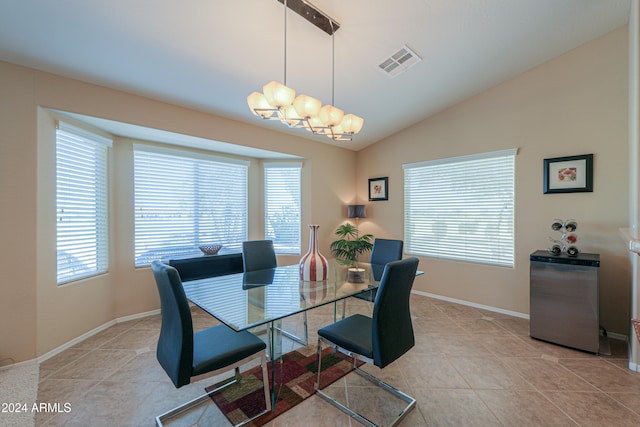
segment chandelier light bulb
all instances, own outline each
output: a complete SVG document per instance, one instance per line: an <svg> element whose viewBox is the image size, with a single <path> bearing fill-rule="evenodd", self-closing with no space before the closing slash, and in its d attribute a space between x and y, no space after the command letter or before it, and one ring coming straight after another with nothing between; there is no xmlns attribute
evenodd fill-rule
<svg viewBox="0 0 640 427"><path fill-rule="evenodd" d="M295 90L275 81L273 81L263 86L263 92L265 96L268 103L273 106L278 107L285 107L291 104L295 97Z"/></svg>

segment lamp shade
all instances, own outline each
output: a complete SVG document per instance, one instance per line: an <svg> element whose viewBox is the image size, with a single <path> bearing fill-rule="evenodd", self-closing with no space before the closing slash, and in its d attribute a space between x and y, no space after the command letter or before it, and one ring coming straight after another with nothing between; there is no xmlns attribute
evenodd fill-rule
<svg viewBox="0 0 640 427"><path fill-rule="evenodd" d="M285 124L290 127L295 127L299 124L300 120L298 114L292 104L287 106L283 108L280 113L281 115L281 122Z"/></svg>
<svg viewBox="0 0 640 427"><path fill-rule="evenodd" d="M275 81L273 81L263 86L263 92L265 96L268 103L273 106L278 107L285 107L291 104L295 97L295 90Z"/></svg>
<svg viewBox="0 0 640 427"><path fill-rule="evenodd" d="M336 137L345 133L342 127L342 123L339 123L341 124L336 125L331 128L333 136ZM331 136L331 134L328 135Z"/></svg>
<svg viewBox="0 0 640 427"><path fill-rule="evenodd" d="M276 108L269 104L264 94L257 92L252 92L247 98L247 103L250 109L253 114L262 118L269 118L273 113Z"/></svg>
<svg viewBox="0 0 640 427"><path fill-rule="evenodd" d="M342 120L344 116L344 111L338 108L331 105L326 105L321 108L319 114L319 118L321 119L325 126L334 126L339 124Z"/></svg>
<svg viewBox="0 0 640 427"><path fill-rule="evenodd" d="M300 118L304 118L317 116L321 108L321 101L308 95L300 94L293 100L293 105Z"/></svg>
<svg viewBox="0 0 640 427"><path fill-rule="evenodd" d="M304 125L306 129L314 133L322 133L322 129L324 125L320 119L320 118L316 116L313 116L308 119L308 123Z"/></svg>
<svg viewBox="0 0 640 427"><path fill-rule="evenodd" d="M356 134L362 129L364 123L364 119L353 114L348 114L344 116L344 117L341 123L342 129L344 132Z"/></svg>
<svg viewBox="0 0 640 427"><path fill-rule="evenodd" d="M364 205L348 205L348 218L366 218L366 206Z"/></svg>

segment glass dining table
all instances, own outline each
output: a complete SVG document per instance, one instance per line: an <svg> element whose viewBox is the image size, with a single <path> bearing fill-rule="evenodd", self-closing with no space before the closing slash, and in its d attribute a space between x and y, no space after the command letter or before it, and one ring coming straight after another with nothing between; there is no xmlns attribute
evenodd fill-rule
<svg viewBox="0 0 640 427"><path fill-rule="evenodd" d="M359 273L356 280L349 281L348 268L331 259L328 264L328 278L324 281L309 282L300 280L299 265L280 266L275 268L188 281L183 283L186 296L191 302L232 329L239 331L255 328L261 325L267 325L269 356L271 363L271 386L273 407L275 407L276 374L275 369L277 360L282 354L282 336L289 336L282 331L282 320L287 317L310 310L314 308L333 303L334 322L337 318L337 302L360 293L376 288L379 284L374 278L370 264L358 262Z"/></svg>

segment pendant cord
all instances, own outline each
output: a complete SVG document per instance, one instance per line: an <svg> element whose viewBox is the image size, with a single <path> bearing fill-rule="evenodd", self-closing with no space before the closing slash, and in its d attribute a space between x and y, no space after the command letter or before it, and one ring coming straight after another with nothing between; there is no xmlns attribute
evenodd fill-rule
<svg viewBox="0 0 640 427"><path fill-rule="evenodd" d="M284 0L283 5L284 3L284 79L283 83L285 87L287 84L287 0Z"/></svg>
<svg viewBox="0 0 640 427"><path fill-rule="evenodd" d="M333 22L331 22L332 32L332 97L331 106L332 104L335 108L334 92L335 94L335 32L333 29Z"/></svg>

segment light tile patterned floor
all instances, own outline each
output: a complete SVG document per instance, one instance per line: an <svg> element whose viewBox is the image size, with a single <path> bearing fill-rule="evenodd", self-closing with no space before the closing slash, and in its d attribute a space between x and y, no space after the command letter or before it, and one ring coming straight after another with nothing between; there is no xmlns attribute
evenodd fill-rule
<svg viewBox="0 0 640 427"><path fill-rule="evenodd" d="M378 376L416 398L418 405L400 425L409 426L640 426L640 374L629 371L626 346L611 340L612 356L597 356L530 339L528 321L425 297L413 295L411 300L417 346L385 370L369 368ZM37 426L153 426L155 416L202 393L205 386L214 383L214 378L176 390L155 359L155 347L160 325L160 316L118 324L88 339L41 364L38 402L72 404L69 413L39 413L36 418ZM314 396L273 421L269 426L354 426L361 425L318 397ZM390 403L383 397L377 396L359 376L352 372L331 389L368 413L380 413L379 408ZM225 426L230 424L211 403L169 424L175 426ZM315 343L317 328L332 321L332 306L308 312L310 341ZM203 328L216 323L207 315L194 308L193 317L196 328ZM348 312L371 313L369 304L352 298L348 303ZM301 333L301 317L288 320L285 328Z"/></svg>

